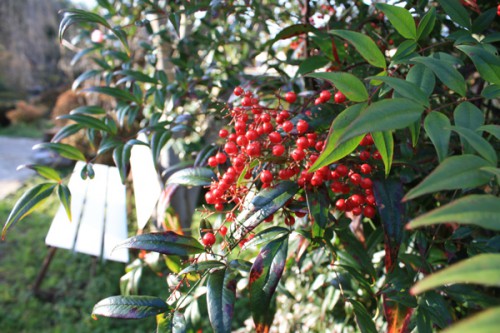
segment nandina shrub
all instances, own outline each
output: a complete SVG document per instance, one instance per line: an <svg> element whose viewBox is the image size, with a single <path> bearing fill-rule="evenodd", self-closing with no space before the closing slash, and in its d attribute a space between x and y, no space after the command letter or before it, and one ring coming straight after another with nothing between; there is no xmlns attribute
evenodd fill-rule
<svg viewBox="0 0 500 333"><path fill-rule="evenodd" d="M194 331L210 327L217 332L240 330L299 332L324 332L347 331L430 332L450 326L448 333L480 327L492 332L499 324L498 292L499 278L499 234L498 103L500 79L497 5L472 1L442 0L435 2L405 1L405 7L386 4L367 5L351 1L291 3L287 9L274 2L239 4L175 2L164 8L147 0L131 10L138 27L151 25L141 14L151 12L169 17L168 26L179 32L179 14L186 19L194 12L209 11L200 24L219 37L237 33L243 46L237 63L241 70L251 62L250 44L242 32L255 33L245 24L270 21L288 25L262 45L257 33L252 41L269 56L264 64L282 77L245 77L215 55L222 50L228 55L239 49L230 35L226 41L237 48L227 48L199 35L178 44L172 60L177 75L169 81L160 71L120 55L112 60L121 66L114 81L111 67L100 72L112 88L92 88L98 92L110 94L121 102L123 115L139 115L155 159L179 121L160 121L160 116L174 117L183 110L164 108L168 98L175 106L190 105L193 95L208 109L209 92L188 88L201 85L218 96L214 112L223 122L213 146L200 150L192 166L173 173L165 183L166 194L180 185L205 186L199 227L191 237L171 230L134 236L120 246L160 254L171 293L167 300L154 296L130 295L130 289L123 288L124 295L106 298L96 304L93 315L123 318L157 317L158 331ZM52 181L33 188L14 208L5 225L3 234L56 187L66 187L48 168L33 167ZM119 137L112 127L99 127L95 121L109 125L111 119L90 114L88 119L74 118L81 129L98 130L115 145L118 166L126 176L127 150L138 141ZM69 9L60 32L79 20L104 25L127 48L126 32L109 24L102 16ZM222 73L194 59L209 43ZM141 253L142 261L133 262L122 282L130 286L133 271L150 263L149 254ZM114 7L106 0L99 3L108 9L110 20L118 21L126 5ZM53 143L50 147L76 159L83 156L60 145ZM234 30L224 15L234 18L246 29ZM222 82L219 90L205 75ZM67 191L60 191L62 202L69 202ZM293 76L288 74L287 66L296 66ZM94 44L106 41L95 34ZM68 128L59 137L72 134ZM145 50L153 56L154 46ZM82 157L91 165L92 158Z"/></svg>

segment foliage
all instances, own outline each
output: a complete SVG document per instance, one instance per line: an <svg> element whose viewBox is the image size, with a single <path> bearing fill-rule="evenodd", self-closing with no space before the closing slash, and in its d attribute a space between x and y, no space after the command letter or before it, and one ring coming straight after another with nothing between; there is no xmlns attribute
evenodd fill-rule
<svg viewBox="0 0 500 333"><path fill-rule="evenodd" d="M83 129L97 149L94 156L86 156L58 142L45 145L64 155L92 163L96 156L110 150L125 181L132 145L148 144L161 174L159 159L163 147L177 143L185 146L182 155L187 160L165 182L165 195L182 185L207 186L197 238L169 231L134 236L120 246L155 252L171 273L166 281L171 292L168 297L136 295L128 282L139 280L138 263L132 262L124 279L123 295L104 299L94 307L94 315L125 318L156 317L159 332L181 332L207 328L202 319L207 313L214 332L231 332L252 316L255 331L266 332L278 324L281 331L348 331L429 332L447 327L451 331L473 326L476 319L486 325L498 325L498 266L500 239L498 232L498 103L500 79L497 9L471 1L445 0L434 2L407 1L404 7L381 3L370 5L349 1L301 3L260 2L184 1L175 2L141 1L133 4L100 0L100 13L66 10L60 33L61 38L72 24L83 23L89 28L73 39L83 45L75 60L90 56L95 65L76 80L75 88L92 77L99 77L100 85L87 87L84 91L112 96L117 102L114 110L80 109L67 116L77 123L62 129L57 139ZM54 180L29 191L13 209L2 233L23 217L60 182ZM199 147L211 144L223 116L228 119L212 149ZM88 31L99 25L106 33L93 32L89 42ZM254 76L244 74L247 69L265 68ZM138 132L147 133L147 143L136 140ZM452 323L484 309L482 313L457 324ZM195 161L188 161L194 151L199 150ZM69 195L59 195L67 203Z"/></svg>

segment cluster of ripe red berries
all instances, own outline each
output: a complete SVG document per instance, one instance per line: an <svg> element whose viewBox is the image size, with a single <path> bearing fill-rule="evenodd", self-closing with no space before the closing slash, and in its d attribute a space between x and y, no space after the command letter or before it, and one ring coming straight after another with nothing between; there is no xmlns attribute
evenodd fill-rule
<svg viewBox="0 0 500 333"><path fill-rule="evenodd" d="M301 188L310 188L322 186L329 186L336 198L340 196L346 197L332 202L339 211L348 212L354 215L364 215L371 218L375 215L375 201L372 191L372 182L369 177L372 171L371 165L365 162L370 158L379 159L379 152L369 153L373 142L370 135L366 136L361 143L362 150L359 154L360 163L346 162L350 167L343 164L334 164L323 167L314 172L308 172L310 168L318 158L324 146L327 133L317 133L310 126L307 117L299 116L293 118L294 113L283 108L280 102L276 108L268 108L261 106L258 99L249 91L245 91L240 87L236 87L233 92L239 99L239 106L233 107L230 113L232 130L224 128L219 131L219 137L225 141L220 151L208 159L208 165L217 169L218 181L214 181L205 195L206 204L214 205L215 211L226 212L226 221L233 221L236 217L234 213L241 205L252 184L262 189L272 186L278 182L286 180L296 181ZM332 96L329 90L323 90L315 101L315 105L329 102ZM206 233L202 240L207 247L215 243L215 236L211 233ZM287 92L284 96L284 100L291 104L296 102L298 96L293 92ZM285 225L294 225L295 219L291 212L285 212ZM345 103L346 97L340 91L333 96L336 103ZM218 231L223 237L227 233L227 228L223 225ZM295 212L296 216L303 217L303 213ZM265 220L272 221L272 216Z"/></svg>

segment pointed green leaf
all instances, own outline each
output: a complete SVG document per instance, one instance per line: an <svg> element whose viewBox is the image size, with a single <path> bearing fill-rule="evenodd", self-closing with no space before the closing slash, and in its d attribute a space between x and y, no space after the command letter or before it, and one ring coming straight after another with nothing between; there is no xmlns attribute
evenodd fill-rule
<svg viewBox="0 0 500 333"><path fill-rule="evenodd" d="M168 255L178 255L183 256L191 254L201 253L205 251L204 247L194 238L180 235L168 230L167 232L144 234L133 237L130 238L115 247L115 249L120 248L127 248L143 250L156 252Z"/></svg>
<svg viewBox="0 0 500 333"><path fill-rule="evenodd" d="M186 320L181 312L175 311L166 316L163 314L159 314L156 316L157 322L157 328L156 333L187 333L187 327Z"/></svg>
<svg viewBox="0 0 500 333"><path fill-rule="evenodd" d="M480 169L491 174L495 176L496 178L497 184L500 184L500 168L490 167L483 167Z"/></svg>
<svg viewBox="0 0 500 333"><path fill-rule="evenodd" d="M210 323L215 333L232 333L231 324L234 312L234 305L236 297L236 286L237 282L236 277L236 272L229 269L223 269L210 273L207 283L207 304Z"/></svg>
<svg viewBox="0 0 500 333"><path fill-rule="evenodd" d="M91 128L107 132L111 132L111 130L103 121L93 117L81 114L70 114L68 115L63 115L58 117L58 119L66 119L71 120L79 124L84 128Z"/></svg>
<svg viewBox="0 0 500 333"><path fill-rule="evenodd" d="M340 37L351 43L360 54L367 62L376 67L382 68L386 69L386 63L385 58L379 48L376 44L371 38L364 34L352 31L344 30L331 30L329 33Z"/></svg>
<svg viewBox="0 0 500 333"><path fill-rule="evenodd" d="M120 174L120 178L122 183L125 184L129 169L129 164L127 159L126 158L127 152L125 149L125 145L124 145L120 143L119 145L115 147L112 154L115 165L118 169Z"/></svg>
<svg viewBox="0 0 500 333"><path fill-rule="evenodd" d="M450 138L451 137L450 122L447 116L437 111L434 111L427 115L424 121L424 128L426 132L433 144L436 150L438 157L440 163L447 157Z"/></svg>
<svg viewBox="0 0 500 333"><path fill-rule="evenodd" d="M484 131L492 135L498 140L500 140L500 125L488 124L490 125L484 125L477 128L477 131L480 132Z"/></svg>
<svg viewBox="0 0 500 333"><path fill-rule="evenodd" d="M470 15L460 2L459 0L438 0L439 3L454 22L469 30L471 29Z"/></svg>
<svg viewBox="0 0 500 333"><path fill-rule="evenodd" d="M306 76L317 78L320 79L325 79L331 83L338 89L350 100L356 102L362 102L367 100L369 96L364 84L355 76L349 73L341 72L325 72L321 73L313 73Z"/></svg>
<svg viewBox="0 0 500 333"><path fill-rule="evenodd" d="M120 100L128 102L134 102L138 104L141 104L141 100L139 99L134 95L128 91L120 88L115 87L99 86L95 86L97 87L92 87L84 89L84 91L98 93L100 94L104 94L115 98L118 100Z"/></svg>
<svg viewBox="0 0 500 333"><path fill-rule="evenodd" d="M493 22L497 16L497 9L498 8L494 7L482 12L473 22L472 27L472 32L478 34L482 33L485 30L490 27Z"/></svg>
<svg viewBox="0 0 500 333"><path fill-rule="evenodd" d="M162 149L168 141L171 138L172 134L170 131L162 130L160 131L155 131L153 135L152 136L150 146L151 144L151 149L153 156L153 161L156 163L159 159L160 154Z"/></svg>
<svg viewBox="0 0 500 333"><path fill-rule="evenodd" d="M69 159L74 160L86 161L86 159L82 152L76 148L72 146L67 144L57 143L40 143L42 144L35 145L32 149L49 149L54 151L58 153L62 157Z"/></svg>
<svg viewBox="0 0 500 333"><path fill-rule="evenodd" d="M269 42L270 46L274 44L277 41L282 39L286 39L304 34L310 32L316 31L317 29L313 26L309 24L297 24L286 27L282 30Z"/></svg>
<svg viewBox="0 0 500 333"><path fill-rule="evenodd" d="M127 69L123 69L125 70L120 70L113 73L115 75L120 75L125 77L119 80L125 82L132 81L136 81L157 84L158 82L156 79L140 71L138 71Z"/></svg>
<svg viewBox="0 0 500 333"><path fill-rule="evenodd" d="M237 245L240 240L244 238L247 234L253 230L267 217L274 213L286 204L287 201L295 195L299 188L296 182L290 181L284 181L277 184L276 186L262 190L257 194L238 216L231 226L226 238L232 248Z"/></svg>
<svg viewBox="0 0 500 333"><path fill-rule="evenodd" d="M483 112L473 104L469 102L463 102L455 108L453 116L454 118L455 125L460 127L467 128L473 131L476 131L478 127L484 124L485 118ZM468 141L461 137L459 137L465 153L472 153L473 150Z"/></svg>
<svg viewBox="0 0 500 333"><path fill-rule="evenodd" d="M493 166L497 166L497 154L495 150L492 145L477 133L467 128L454 126L451 126L451 129L456 132L464 139L468 142L471 147L485 159L490 162Z"/></svg>
<svg viewBox="0 0 500 333"><path fill-rule="evenodd" d="M431 8L422 19L419 24L417 28L417 39L420 40L427 37L432 31L435 25L436 17L436 12L434 7L431 7Z"/></svg>
<svg viewBox="0 0 500 333"><path fill-rule="evenodd" d="M378 76L376 77L372 76L365 79L376 79L385 83L391 87L396 92L401 96L412 100L429 108L429 102L428 98L424 92L415 83L397 78L393 77L383 76Z"/></svg>
<svg viewBox="0 0 500 333"><path fill-rule="evenodd" d="M500 307L495 307L483 311L479 313L458 322L446 329L441 332L444 333L468 333L472 332L477 333L490 333L496 331L500 325Z"/></svg>
<svg viewBox="0 0 500 333"><path fill-rule="evenodd" d="M483 89L481 93L481 95L487 99L489 99L500 98L500 85L491 84Z"/></svg>
<svg viewBox="0 0 500 333"><path fill-rule="evenodd" d="M273 317L270 312L271 301L284 269L288 250L288 237L282 237L269 243L261 249L252 266L249 277L250 307L255 325L256 332L268 332L270 326L272 322Z"/></svg>
<svg viewBox="0 0 500 333"><path fill-rule="evenodd" d="M211 269L220 269L225 267L225 264L222 262L214 260L209 260L205 261L202 261L194 263L183 269L178 273L178 275L182 275L195 272L199 273L200 272Z"/></svg>
<svg viewBox="0 0 500 333"><path fill-rule="evenodd" d="M465 154L466 155L452 156L447 158L435 169L419 184L407 193L404 200L410 200L425 194L446 190L450 190L472 188L486 184L491 178L487 172L480 170L480 168L490 166L489 162L477 156Z"/></svg>
<svg viewBox="0 0 500 333"><path fill-rule="evenodd" d="M104 115L106 114L106 110L105 110L101 107L96 105L92 105L90 106L81 106L74 109L69 113L72 115L80 114L93 115Z"/></svg>
<svg viewBox="0 0 500 333"><path fill-rule="evenodd" d="M448 284L463 283L481 284L487 286L500 286L500 254L484 254L480 254L443 269L423 279L411 288L411 294L418 294L431 289Z"/></svg>
<svg viewBox="0 0 500 333"><path fill-rule="evenodd" d="M379 3L375 5L377 9L382 10L391 23L398 32L400 34L404 37L408 39L417 39L417 31L414 20L412 16L409 11L404 8L392 5Z"/></svg>
<svg viewBox="0 0 500 333"><path fill-rule="evenodd" d="M303 60L298 69L296 75L303 75L314 71L315 70L319 69L327 65L330 61L329 59L323 56L312 56Z"/></svg>
<svg viewBox="0 0 500 333"><path fill-rule="evenodd" d="M500 58L496 55L490 52L483 47L467 45L458 45L456 47L467 55L472 61L481 75L482 78L492 83L496 84L500 84Z"/></svg>
<svg viewBox="0 0 500 333"><path fill-rule="evenodd" d="M452 90L456 92L460 95L465 97L466 93L466 83L464 78L457 69L456 69L445 61L431 57L415 57L410 60L424 65L428 68L447 86Z"/></svg>
<svg viewBox="0 0 500 333"><path fill-rule="evenodd" d="M68 217L69 221L72 221L71 208L71 193L67 185L61 183L61 184L58 185L58 195L60 203L62 204L65 210Z"/></svg>
<svg viewBox="0 0 500 333"><path fill-rule="evenodd" d="M363 137L363 135L358 136L346 141L342 144L338 144L339 139L349 126L359 115L366 105L367 104L356 104L341 112L332 123L322 152L316 161L308 171L312 172L322 167L330 164L346 156L356 149Z"/></svg>
<svg viewBox="0 0 500 333"><path fill-rule="evenodd" d="M79 124L71 124L66 126L65 126L58 131L51 140L52 143L59 143L61 140L74 134L81 130L83 127Z"/></svg>
<svg viewBox="0 0 500 333"><path fill-rule="evenodd" d="M391 59L391 66L395 64L406 63L408 63L407 62L409 58L414 56L414 53L413 53L416 49L418 45L417 44L414 40L406 40L399 45L398 46L396 52L392 58Z"/></svg>
<svg viewBox="0 0 500 333"><path fill-rule="evenodd" d="M500 223L498 219L500 215L500 198L492 195L484 194L478 194L476 195L468 195L443 206L433 210L412 220L408 225L410 229L442 223L449 223L470 224L479 226L486 229L500 231Z"/></svg>
<svg viewBox="0 0 500 333"><path fill-rule="evenodd" d="M409 71L407 75L406 80L415 84L425 93L428 98L431 95L434 89L435 85L435 76L433 72L425 66L421 64L415 64Z"/></svg>
<svg viewBox="0 0 500 333"><path fill-rule="evenodd" d="M49 180L52 180L56 182L60 182L61 178L58 172L54 169L50 167L41 165L28 164L26 165L22 165L17 168L17 170L22 170L20 169L27 168L36 171L39 175Z"/></svg>
<svg viewBox="0 0 500 333"><path fill-rule="evenodd" d="M95 76L97 76L101 74L103 72L100 70L89 70L84 72L76 78L73 82L72 86L72 90L76 90L83 82Z"/></svg>
<svg viewBox="0 0 500 333"><path fill-rule="evenodd" d="M161 298L150 296L112 296L98 302L94 307L92 313L92 317L101 316L114 318L137 319L155 316L160 313L166 312L168 310L168 306Z"/></svg>
<svg viewBox="0 0 500 333"><path fill-rule="evenodd" d="M354 137L371 132L394 130L404 128L418 120L423 112L423 106L410 100L403 98L395 98L378 101L373 103L367 108L362 111L359 115L342 134L338 140L339 143L345 142Z"/></svg>
<svg viewBox="0 0 500 333"><path fill-rule="evenodd" d="M371 316L366 309L363 304L359 302L349 298L348 302L352 304L354 311L356 322L361 333L376 333L377 331L375 325Z"/></svg>
<svg viewBox="0 0 500 333"><path fill-rule="evenodd" d="M243 246L243 249L251 248L255 247L264 243L268 243L273 240L284 237L290 233L290 229L276 226L274 226L259 232Z"/></svg>
<svg viewBox="0 0 500 333"><path fill-rule="evenodd" d="M394 154L394 141L392 131L385 131L381 132L375 132L371 133L374 143L382 158L384 164L386 177L388 176L390 171Z"/></svg>
<svg viewBox="0 0 500 333"><path fill-rule="evenodd" d="M216 179L216 175L211 168L203 167L191 167L183 169L172 174L168 179L166 183L167 185L172 184L177 184L185 186L207 186L211 184L214 179Z"/></svg>
<svg viewBox="0 0 500 333"><path fill-rule="evenodd" d="M4 239L9 228L28 215L46 199L51 195L56 184L52 183L44 183L35 186L23 194L19 200L15 204L6 221L2 230L1 238Z"/></svg>
<svg viewBox="0 0 500 333"><path fill-rule="evenodd" d="M316 189L314 190L306 191L306 196L308 208L314 222L312 229L312 238L323 237L325 232L325 229L330 221L330 216L329 212L330 202L329 196L327 191L323 189Z"/></svg>

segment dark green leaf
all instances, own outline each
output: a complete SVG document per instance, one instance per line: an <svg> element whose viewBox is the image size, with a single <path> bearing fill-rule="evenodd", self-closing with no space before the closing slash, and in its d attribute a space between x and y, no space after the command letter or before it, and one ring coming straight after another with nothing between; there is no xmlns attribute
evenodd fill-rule
<svg viewBox="0 0 500 333"><path fill-rule="evenodd" d="M169 131L164 130L160 131L156 131L152 136L150 146L151 144L151 149L153 156L153 160L156 164L159 159L160 154L162 149L171 137L172 135L173 134Z"/></svg>
<svg viewBox="0 0 500 333"><path fill-rule="evenodd" d="M323 56L311 56L313 57L306 58L300 65L297 71L296 75L303 75L314 71L325 66L330 62L329 59Z"/></svg>
<svg viewBox="0 0 500 333"><path fill-rule="evenodd" d="M61 184L58 185L58 195L60 203L61 203L65 210L68 217L69 221L72 221L71 206L71 193L67 185L61 183Z"/></svg>
<svg viewBox="0 0 500 333"><path fill-rule="evenodd" d="M486 172L487 172L496 177L497 184L500 184L500 168L490 167L483 167L480 169Z"/></svg>
<svg viewBox="0 0 500 333"><path fill-rule="evenodd" d="M438 0L439 3L454 22L470 30L471 26L470 17L468 12L458 0Z"/></svg>
<svg viewBox="0 0 500 333"><path fill-rule="evenodd" d="M330 216L329 212L330 200L327 191L319 189L312 191L306 191L306 196L308 208L314 222L312 229L312 238L318 238L316 237L322 238L324 235L326 226L330 222L329 218Z"/></svg>
<svg viewBox="0 0 500 333"><path fill-rule="evenodd" d="M366 101L369 97L368 93L363 83L355 76L351 74L343 72L323 72L321 73L316 73L308 74L307 76L316 78L321 79L325 79L331 83L338 89L350 100L356 102L361 102Z"/></svg>
<svg viewBox="0 0 500 333"><path fill-rule="evenodd" d="M317 29L313 26L309 24L296 24L287 27L280 31L275 37L275 38L268 43L270 47L271 46L277 41L282 39L286 39L304 34L310 32L316 31Z"/></svg>
<svg viewBox="0 0 500 333"><path fill-rule="evenodd" d="M481 93L482 96L488 99L500 98L500 85L497 85L493 84L484 88Z"/></svg>
<svg viewBox="0 0 500 333"><path fill-rule="evenodd" d="M56 185L55 183L44 183L35 186L23 194L19 200L15 204L6 221L2 230L2 240L5 239L6 234L9 228L28 215L46 199L50 196L54 189Z"/></svg>
<svg viewBox="0 0 500 333"><path fill-rule="evenodd" d="M113 160L115 164L119 171L121 180L121 181L124 185L128 174L129 168L128 169L129 164L127 159L126 158L127 152L125 149L125 145L124 145L120 143L114 148L113 153Z"/></svg>
<svg viewBox="0 0 500 333"><path fill-rule="evenodd" d="M428 98L422 90L415 83L397 78L393 77L382 76L372 77L367 77L367 79L376 79L385 83L391 87L396 92L403 97L408 98L414 101L427 107L429 107L429 102Z"/></svg>
<svg viewBox="0 0 500 333"><path fill-rule="evenodd" d="M210 273L207 283L207 305L210 322L215 333L228 333L232 332L231 328L231 324L234 312L234 305L236 297L236 286L237 282L236 277L236 272L229 269L223 269Z"/></svg>
<svg viewBox="0 0 500 333"><path fill-rule="evenodd" d="M51 140L52 143L57 143L63 139L72 135L76 133L82 129L83 128L81 125L77 124L72 124L65 126L58 131L53 137Z"/></svg>
<svg viewBox="0 0 500 333"><path fill-rule="evenodd" d="M67 144L57 143L40 143L42 144L35 145L32 149L49 149L54 151L58 153L62 157L67 158L73 160L77 160L86 161L86 159L82 152L76 148L72 146Z"/></svg>
<svg viewBox="0 0 500 333"><path fill-rule="evenodd" d="M226 239L232 247L233 247L250 232L254 229L267 217L272 214L285 205L287 201L295 195L299 188L295 181L282 181L272 188L267 188L259 192L245 207L240 213L235 221L232 223Z"/></svg>
<svg viewBox="0 0 500 333"><path fill-rule="evenodd" d="M377 331L375 325L371 316L367 311L363 304L359 302L349 298L348 302L353 306L356 322L361 333L376 333Z"/></svg>
<svg viewBox="0 0 500 333"><path fill-rule="evenodd" d="M495 307L483 311L466 319L460 321L446 329L441 332L444 333L468 333L472 332L477 333L488 333L495 332L500 325L500 307Z"/></svg>
<svg viewBox="0 0 500 333"><path fill-rule="evenodd" d="M436 17L436 12L434 7L431 7L431 8L422 19L419 24L417 28L417 39L420 40L426 38L432 31L435 25Z"/></svg>
<svg viewBox="0 0 500 333"><path fill-rule="evenodd" d="M106 111L101 107L99 106L94 105L90 106L81 106L74 109L69 113L72 115L77 115L81 114L90 115L105 115Z"/></svg>
<svg viewBox="0 0 500 333"><path fill-rule="evenodd" d="M178 255L182 256L204 252L204 248L198 241L191 237L179 235L171 231L166 231L168 232L144 234L129 238L121 244L117 245L115 249L124 247L134 249L150 251L156 252L168 255Z"/></svg>
<svg viewBox="0 0 500 333"><path fill-rule="evenodd" d="M243 248L245 249L255 247L261 244L269 242L278 238L282 238L290 233L290 230L286 228L275 226L273 226L257 233L253 238L246 242Z"/></svg>
<svg viewBox="0 0 500 333"><path fill-rule="evenodd" d="M35 171L41 176L49 180L52 180L56 182L60 182L61 178L59 174L56 170L52 168L47 166L39 165L27 164L29 165L22 165L17 168L17 170L24 169L22 168L27 168Z"/></svg>
<svg viewBox="0 0 500 333"><path fill-rule="evenodd" d="M59 38L61 41L65 32L72 24L84 22L87 23L97 23L102 25L108 28L112 28L111 27L108 22L102 17L94 13L93 13L78 9L67 9L61 12L64 14L63 18L61 21L59 31Z"/></svg>
<svg viewBox="0 0 500 333"><path fill-rule="evenodd" d="M128 102L134 102L138 104L141 104L141 100L139 99L131 93L127 91L120 88L103 86L99 86L101 87L91 87L84 90L85 91L98 93L108 95L117 99L118 100L120 100Z"/></svg>
<svg viewBox="0 0 500 333"><path fill-rule="evenodd" d="M284 269L288 250L288 237L286 236L272 241L262 248L255 260L252 266L249 277L250 307L255 325L255 330L259 333L268 332L270 326L272 322L273 316L270 316L270 311L271 301Z"/></svg>
<svg viewBox="0 0 500 333"><path fill-rule="evenodd" d="M446 190L462 189L480 186L486 184L491 178L487 172L480 170L480 168L490 166L489 162L477 156L465 154L467 155L452 156L447 158L435 169L419 184L407 193L404 200L410 200L425 194Z"/></svg>
<svg viewBox="0 0 500 333"><path fill-rule="evenodd" d="M407 75L406 80L415 84L425 93L428 98L431 95L434 89L435 85L435 76L432 71L425 66L421 64L415 64L409 71Z"/></svg>
<svg viewBox="0 0 500 333"><path fill-rule="evenodd" d="M216 175L211 168L203 167L192 167L183 169L172 174L167 180L166 184L177 184L187 186L206 186L210 185L213 180L216 179Z"/></svg>
<svg viewBox="0 0 500 333"><path fill-rule="evenodd" d="M112 296L98 302L94 307L92 313L92 317L100 316L116 318L133 319L137 319L155 316L168 310L168 306L161 298L150 296Z"/></svg>
<svg viewBox="0 0 500 333"><path fill-rule="evenodd" d="M451 129L459 134L464 140L468 142L471 147L485 159L489 161L493 166L497 166L497 153L491 144L478 134L475 132L467 128L454 126L451 126Z"/></svg>
<svg viewBox="0 0 500 333"><path fill-rule="evenodd" d="M379 3L375 5L377 9L382 10L391 23L398 32L400 34L404 37L408 39L417 39L417 31L414 20L412 16L409 11L404 8L387 4Z"/></svg>
<svg viewBox="0 0 500 333"><path fill-rule="evenodd" d="M426 277L411 288L411 294L418 294L423 292L446 284L463 283L481 284L487 286L500 286L500 254L480 254L443 269Z"/></svg>
<svg viewBox="0 0 500 333"><path fill-rule="evenodd" d="M82 83L90 78L101 74L101 71L99 70L89 70L84 72L75 79L72 85L72 90L76 90L80 85Z"/></svg>
<svg viewBox="0 0 500 333"><path fill-rule="evenodd" d="M488 124L490 125L484 125L477 128L477 131L483 131L487 132L492 135L498 140L500 140L500 125Z"/></svg>
<svg viewBox="0 0 500 333"><path fill-rule="evenodd" d="M478 34L482 32L489 27L490 27L493 22L497 16L497 8L495 7L487 10L481 13L474 21L472 25L472 32Z"/></svg>
<svg viewBox="0 0 500 333"><path fill-rule="evenodd" d="M367 62L376 67L382 68L386 69L386 62L384 56L378 47L375 43L371 38L364 34L352 31L344 30L331 30L330 33L340 37L344 39L353 45L360 54Z"/></svg>
<svg viewBox="0 0 500 333"><path fill-rule="evenodd" d="M101 120L97 119L93 117L82 114L70 114L68 115L63 115L58 117L58 119L66 119L71 120L81 125L82 127L87 128L91 128L107 132L111 132L110 128Z"/></svg>
<svg viewBox="0 0 500 333"><path fill-rule="evenodd" d="M127 79L123 81L136 81L156 84L159 82L154 78L153 78L146 74L140 71L130 70L131 69L127 69L125 70L121 70L114 72L114 75L121 75L125 77ZM123 78L119 80L122 82Z"/></svg>
<svg viewBox="0 0 500 333"><path fill-rule="evenodd" d="M439 161L441 162L447 157L450 138L451 137L450 122L447 116L437 111L434 111L427 115L424 121L424 127L426 132L433 144L436 150L438 157Z"/></svg>
<svg viewBox="0 0 500 333"><path fill-rule="evenodd" d="M388 176L390 171L394 154L394 142L393 135L392 131L384 131L382 132L375 132L371 133L374 141L374 143L382 158L384 164L385 170L385 175Z"/></svg>
<svg viewBox="0 0 500 333"><path fill-rule="evenodd" d="M403 237L403 233L406 222L404 215L405 209L404 205L401 201L403 197L403 190L401 182L393 180L378 181L378 180L373 183L374 196L375 194L378 209L384 231L385 255L385 265L387 271L392 271L397 263L397 258L399 250Z"/></svg>
<svg viewBox="0 0 500 333"><path fill-rule="evenodd" d="M458 45L456 47L467 55L472 61L481 75L482 78L492 83L496 84L500 84L500 60L498 56L490 52L483 47L467 45Z"/></svg>
<svg viewBox="0 0 500 333"><path fill-rule="evenodd" d="M436 76L447 86L452 90L458 93L459 95L464 96L466 95L466 83L462 75L451 65L445 61L431 57L415 57L410 60L424 65L428 68L433 71Z"/></svg>
<svg viewBox="0 0 500 333"><path fill-rule="evenodd" d="M476 195L469 195L453 201L448 204L433 210L412 220L408 225L408 228L414 228L442 223L449 223L470 224L479 226L486 229L500 231L500 223L497 222L500 215L500 198L486 194Z"/></svg>
<svg viewBox="0 0 500 333"><path fill-rule="evenodd" d="M187 324L183 314L178 311L174 311L174 312L165 317L164 315L160 314L156 316L157 322L157 328L156 333L187 333Z"/></svg>
<svg viewBox="0 0 500 333"><path fill-rule="evenodd" d="M464 102L459 105L455 109L453 114L454 118L455 125L460 127L467 128L473 131L476 131L478 127L484 124L485 118L483 112L473 104L469 102ZM465 153L472 153L473 150L468 141L461 137L460 138L461 142Z"/></svg>
<svg viewBox="0 0 500 333"><path fill-rule="evenodd" d="M416 49L418 45L417 44L414 40L405 40L405 41L401 43L398 47L396 52L392 58L391 61L392 66L394 64L407 63L409 57L414 55L414 53L413 53Z"/></svg>
<svg viewBox="0 0 500 333"><path fill-rule="evenodd" d="M209 260L205 261L202 261L194 263L183 269L177 274L180 275L187 274L189 273L196 272L198 273L207 270L217 268L215 269L220 269L225 267L225 264L222 262L214 260Z"/></svg>

